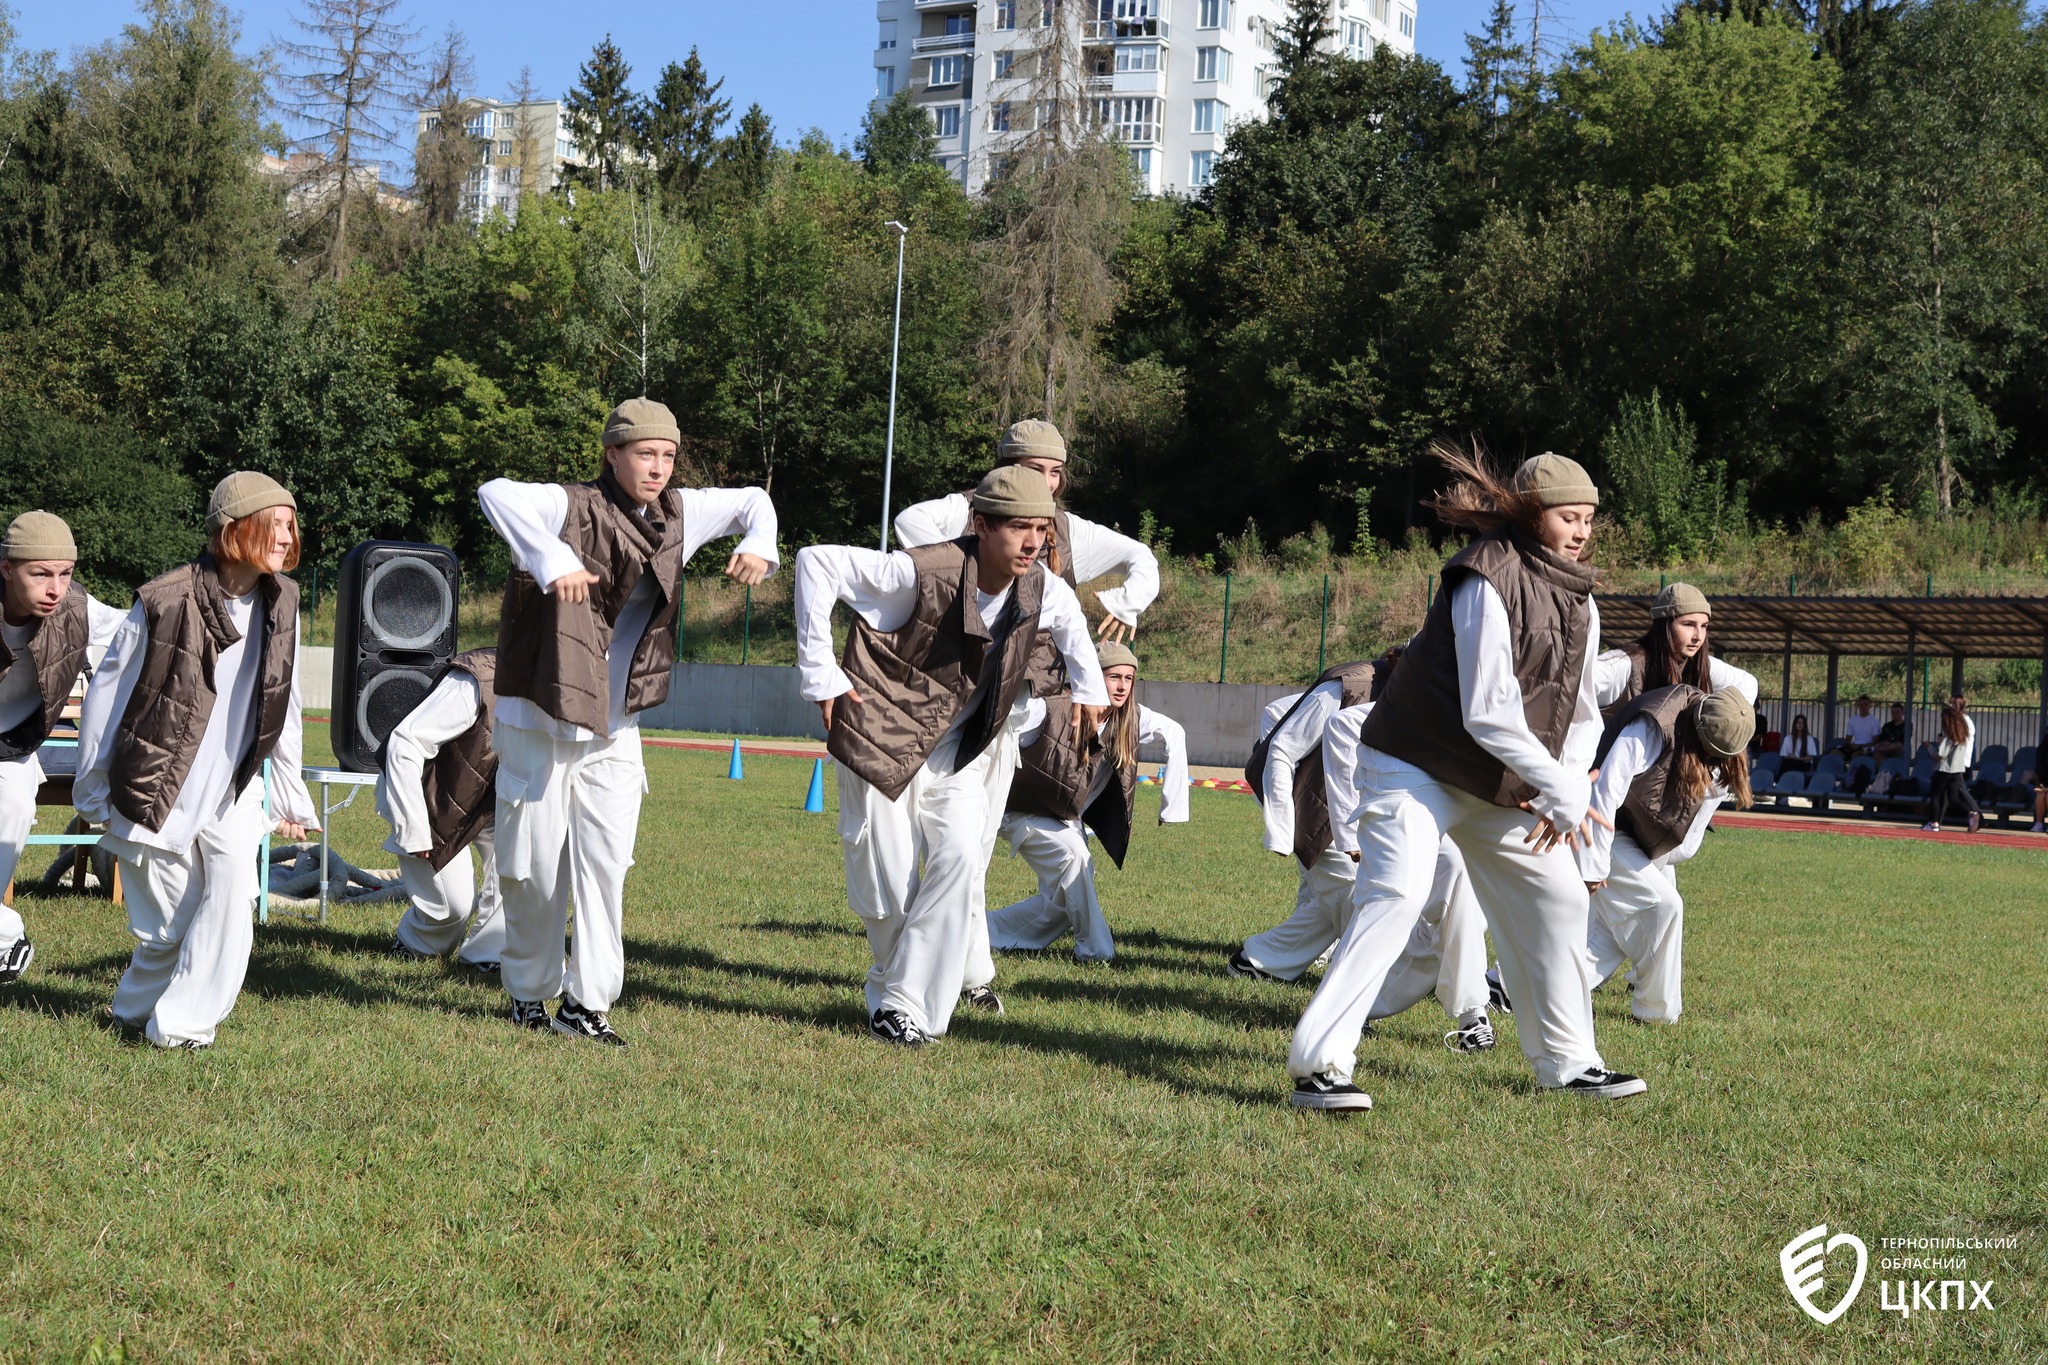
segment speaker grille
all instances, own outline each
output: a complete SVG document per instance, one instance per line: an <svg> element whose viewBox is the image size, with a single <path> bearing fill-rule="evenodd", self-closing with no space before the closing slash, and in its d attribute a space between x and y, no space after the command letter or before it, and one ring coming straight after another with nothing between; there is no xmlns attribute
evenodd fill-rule
<svg viewBox="0 0 2048 1365"><path fill-rule="evenodd" d="M431 693L435 677L430 671L407 668L395 668L377 672L363 687L358 697L356 714L357 732L375 748L381 748L391 732Z"/></svg>
<svg viewBox="0 0 2048 1365"><path fill-rule="evenodd" d="M365 586L365 623L379 648L412 650L429 649L453 624L454 602L446 579L430 564L418 558L394 557L377 564L371 571Z"/></svg>

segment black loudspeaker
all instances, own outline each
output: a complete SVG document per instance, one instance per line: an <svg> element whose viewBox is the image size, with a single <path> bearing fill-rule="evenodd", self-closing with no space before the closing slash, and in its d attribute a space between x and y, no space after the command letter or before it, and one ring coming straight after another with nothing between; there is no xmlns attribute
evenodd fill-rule
<svg viewBox="0 0 2048 1365"><path fill-rule="evenodd" d="M341 561L338 582L331 721L332 743L340 767L359 772L379 771L387 736L428 694L439 681L456 649L460 569L456 555L445 547L394 541L367 541L352 548Z"/></svg>

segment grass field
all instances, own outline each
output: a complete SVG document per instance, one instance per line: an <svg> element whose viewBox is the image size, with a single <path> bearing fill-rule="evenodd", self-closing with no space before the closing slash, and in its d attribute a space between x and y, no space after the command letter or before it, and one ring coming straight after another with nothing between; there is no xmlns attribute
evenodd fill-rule
<svg viewBox="0 0 2048 1365"><path fill-rule="evenodd" d="M124 1043L97 1022L128 951L120 918L102 901L23 898L38 957L28 979L0 997L0 1360L1006 1360L1771 1361L2048 1360L2043 1238L2048 1235L2043 854L1798 834L1718 833L1688 873L1687 1017L1669 1030L1632 1025L1619 986L1596 1002L1608 1061L1650 1077L1648 1098L1600 1106L1537 1094L1512 1039L1478 1059L1448 1054L1433 1004L1387 1024L1362 1048L1360 1075L1380 1107L1346 1122L1285 1109L1284 1047L1307 990L1234 981L1220 971L1227 949L1292 904L1290 865L1256 851L1254 807L1245 797L1197 791L1191 825L1141 831L1128 869L1101 878L1122 953L1112 966L1081 969L1061 953L1000 963L1009 1013L906 1056L861 1036L862 937L843 903L834 820L799 812L809 763L756 756L735 785L720 755L649 750L651 791L629 894L627 994L613 1020L635 1045L622 1053L510 1030L498 989L460 971L388 960L391 907L260 929L245 997L209 1053L167 1054ZM1969 1254L1969 1270L1918 1276L1995 1280L1993 1312L1881 1312L1880 1237L2017 1236L2018 1250ZM1799 1314L1779 1278L1778 1248L1821 1221L1870 1245L1870 1281L1844 1319L1824 1329ZM341 848L368 863L381 836L366 797L334 822ZM1024 889L1020 865L998 855L991 903Z"/></svg>

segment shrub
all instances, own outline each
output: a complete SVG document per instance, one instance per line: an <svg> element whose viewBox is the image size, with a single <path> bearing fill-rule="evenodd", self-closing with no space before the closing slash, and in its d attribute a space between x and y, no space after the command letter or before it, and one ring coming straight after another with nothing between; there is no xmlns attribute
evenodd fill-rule
<svg viewBox="0 0 2048 1365"><path fill-rule="evenodd" d="M1699 461L1696 430L1679 404L1666 409L1655 389L1647 399L1625 398L1601 445L1612 489L1611 510L1616 520L1630 529L1624 544L1654 567L1665 567L1712 552L1726 534L1746 519L1746 496L1742 485L1729 486L1725 461Z"/></svg>

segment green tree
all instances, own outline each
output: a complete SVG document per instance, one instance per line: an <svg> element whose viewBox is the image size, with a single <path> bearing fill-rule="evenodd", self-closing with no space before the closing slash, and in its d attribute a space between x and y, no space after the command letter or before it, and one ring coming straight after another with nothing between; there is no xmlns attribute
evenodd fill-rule
<svg viewBox="0 0 2048 1365"><path fill-rule="evenodd" d="M869 171L890 176L914 166L935 161L937 145L936 129L928 112L916 104L909 89L897 92L885 105L871 105L863 117L861 131L855 143L855 151Z"/></svg>
<svg viewBox="0 0 2048 1365"><path fill-rule="evenodd" d="M733 134L721 142L715 168L719 198L727 202L750 202L758 198L768 187L776 150L772 123L757 102L750 105L739 121Z"/></svg>
<svg viewBox="0 0 2048 1365"><path fill-rule="evenodd" d="M646 108L643 137L655 164L663 205L672 213L681 212L707 171L717 150L719 131L727 120L731 101L716 98L724 80L710 81L694 45L683 64L668 63L663 69Z"/></svg>
<svg viewBox="0 0 2048 1365"><path fill-rule="evenodd" d="M640 102L629 87L631 69L608 33L580 67L577 84L563 97L567 120L582 163L571 171L572 179L602 191L620 185L636 138L636 128L641 118Z"/></svg>
<svg viewBox="0 0 2048 1365"><path fill-rule="evenodd" d="M1729 488L1725 461L1699 459L1696 430L1680 405L1666 406L1654 390L1647 399L1626 397L1600 445L1610 490L1608 509L1624 535L1648 563L1663 568L1716 549L1723 535L1737 528L1744 519L1742 491Z"/></svg>
<svg viewBox="0 0 2048 1365"><path fill-rule="evenodd" d="M122 603L139 584L197 555L205 546L200 522L204 504L190 480L163 466L160 453L118 420L82 424L28 407L3 410L10 437L0 448L0 486L12 491L0 505L0 522L36 507L57 513L69 522L80 550L77 575L101 599Z"/></svg>

